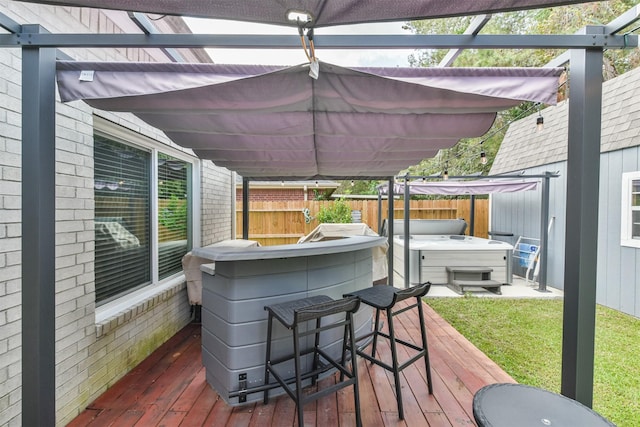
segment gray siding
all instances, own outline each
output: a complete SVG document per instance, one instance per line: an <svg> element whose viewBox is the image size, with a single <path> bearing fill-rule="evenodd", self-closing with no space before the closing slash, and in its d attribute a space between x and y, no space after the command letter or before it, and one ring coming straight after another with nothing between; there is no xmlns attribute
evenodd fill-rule
<svg viewBox="0 0 640 427"><path fill-rule="evenodd" d="M599 215L598 236L597 302L640 318L640 249L620 246L622 208L621 193L622 173L640 171L640 67L604 83L603 89L600 180L598 211ZM543 131L535 131L534 116L527 117L511 124L492 166L491 175L525 170L528 174L559 170L561 176L550 181L550 217L555 217L555 222L549 237L549 247L547 284L563 289L566 217L566 188L567 122L568 102L563 102L555 106L542 110L545 126ZM517 235L539 237L540 198L539 191L533 199L526 192L509 195L495 195L491 198L491 230L510 231Z"/></svg>
<svg viewBox="0 0 640 427"><path fill-rule="evenodd" d="M524 236L539 239L541 226L541 184L536 190L516 193L495 194L491 196L491 217L490 230L510 232L515 236L509 240L500 239L514 243L519 236ZM566 163L560 163L526 170L526 174L543 174L548 171L559 172L560 177L550 179L549 190L549 219L554 221L549 234L547 285L559 289L563 288L565 237L565 223L566 211L565 207L566 193L566 181L564 177L566 169Z"/></svg>
<svg viewBox="0 0 640 427"><path fill-rule="evenodd" d="M603 153L601 157L599 200L598 212L599 216L597 282L597 302L601 304L640 318L640 249L621 246L620 241L621 218L622 214L621 191L622 173L640 170L640 147L635 147ZM550 179L550 218L555 218L549 237L548 269L547 282L548 286L564 289L564 269L566 217L566 161L525 170L527 174L540 174L546 171L559 171L560 177ZM508 231L514 234L513 242L519 235L540 238L540 189L530 192L492 195L491 202L491 230Z"/></svg>

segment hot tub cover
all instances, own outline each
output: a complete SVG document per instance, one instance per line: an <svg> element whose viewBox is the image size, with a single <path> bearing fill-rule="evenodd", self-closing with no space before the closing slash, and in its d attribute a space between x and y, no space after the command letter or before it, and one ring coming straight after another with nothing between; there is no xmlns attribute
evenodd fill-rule
<svg viewBox="0 0 640 427"><path fill-rule="evenodd" d="M97 109L132 113L148 123L164 131L172 141L195 152L200 158L212 160L215 164L235 171L246 178L263 180L322 179L372 179L389 177L425 158L433 157L440 149L452 147L460 138L481 136L490 128L497 112L527 101L555 104L560 68L347 68L321 62L318 80L309 77L309 63L291 67L254 65L118 63L62 61L57 64L58 87L63 103L81 99Z"/></svg>

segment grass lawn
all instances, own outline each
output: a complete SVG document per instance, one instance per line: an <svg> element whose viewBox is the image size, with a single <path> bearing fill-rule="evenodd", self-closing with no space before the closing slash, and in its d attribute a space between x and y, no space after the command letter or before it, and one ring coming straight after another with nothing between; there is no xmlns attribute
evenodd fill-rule
<svg viewBox="0 0 640 427"><path fill-rule="evenodd" d="M446 320L520 383L536 386L555 392L560 392L561 372L562 323L562 301L537 299L503 299L467 297L463 298L426 298L427 303ZM593 408L620 427L640 426L640 319L598 305L596 321L594 391Z"/></svg>

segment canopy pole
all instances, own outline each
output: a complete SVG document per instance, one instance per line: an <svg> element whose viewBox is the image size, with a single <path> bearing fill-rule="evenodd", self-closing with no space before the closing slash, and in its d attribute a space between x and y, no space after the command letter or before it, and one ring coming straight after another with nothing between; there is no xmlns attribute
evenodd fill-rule
<svg viewBox="0 0 640 427"><path fill-rule="evenodd" d="M404 287L407 288L410 286L410 249L409 245L410 227L410 206L409 181L408 176L405 176L404 181L403 199L404 199L404 249Z"/></svg>
<svg viewBox="0 0 640 427"><path fill-rule="evenodd" d="M54 425L56 417L55 368L55 177L55 121L56 117L55 88L56 48L38 48L24 44L22 50L22 276L22 424L26 426L37 426ZM40 25L23 25L24 33L38 33L45 31Z"/></svg>
<svg viewBox="0 0 640 427"><path fill-rule="evenodd" d="M540 251L538 264L539 266L539 271L538 280L539 284L537 290L541 292L548 292L547 287L547 266L549 231L549 189L551 174L550 172L546 172L542 181L541 196L541 211L540 234Z"/></svg>
<svg viewBox="0 0 640 427"><path fill-rule="evenodd" d="M378 191L378 199L377 210L378 214L377 223L377 231L380 236L382 232L382 193L380 189Z"/></svg>
<svg viewBox="0 0 640 427"><path fill-rule="evenodd" d="M388 284L392 286L394 285L394 268L393 270L394 254L393 238L394 232L394 208L393 204L394 200L394 181L393 177L389 179L388 200L388 221L387 219L388 227L387 226L388 237Z"/></svg>
<svg viewBox="0 0 640 427"><path fill-rule="evenodd" d="M566 237L565 260L561 390L562 394L591 408L593 399L594 355L595 327L599 190L603 49L595 48L571 51L571 95L569 99L566 216ZM603 27L587 27L586 33L603 33Z"/></svg>
<svg viewBox="0 0 640 427"><path fill-rule="evenodd" d="M242 195L243 205L243 231L242 235L244 240L248 240L249 236L249 180L243 177Z"/></svg>
<svg viewBox="0 0 640 427"><path fill-rule="evenodd" d="M475 233L475 195L470 195L470 224L469 235L474 237Z"/></svg>

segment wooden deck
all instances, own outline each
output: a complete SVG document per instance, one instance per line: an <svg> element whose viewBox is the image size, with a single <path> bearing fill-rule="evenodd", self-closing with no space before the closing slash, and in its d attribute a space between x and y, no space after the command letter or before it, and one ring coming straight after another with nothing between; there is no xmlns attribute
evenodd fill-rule
<svg viewBox="0 0 640 427"><path fill-rule="evenodd" d="M294 403L285 395L271 399L269 405L254 403L236 407L229 406L206 382L201 357L200 325L190 324L173 337L132 371L87 407L69 426L121 426L297 426ZM392 374L363 360L358 361L361 411L364 426L473 426L472 401L474 393L484 385L499 382L515 382L512 378L449 325L425 304L434 394L428 395L424 364L419 361L406 368L402 374L405 421L398 420ZM355 426L352 387L347 388L305 406L305 424L311 426ZM398 337L416 342L410 337L419 337L418 315L412 310L395 318ZM331 376L318 383L333 381L336 376ZM389 353L385 343L379 350Z"/></svg>

